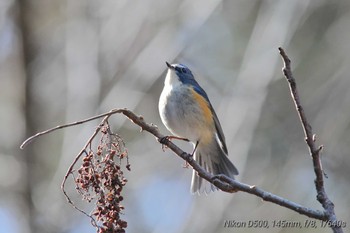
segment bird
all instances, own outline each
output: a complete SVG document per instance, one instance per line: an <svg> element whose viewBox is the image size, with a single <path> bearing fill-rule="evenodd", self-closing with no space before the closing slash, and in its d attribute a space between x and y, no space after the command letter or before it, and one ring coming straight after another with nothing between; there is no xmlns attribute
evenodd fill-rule
<svg viewBox="0 0 350 233"><path fill-rule="evenodd" d="M160 117L166 128L177 138L190 141L193 145L194 149L192 154L195 161L208 172L214 175L223 174L231 178L238 174L238 170L228 158L228 152L223 131L218 118L206 93L203 88L199 85L191 71L188 67L182 64L171 64L166 61L167 71L163 89L160 96L158 105ZM197 175L197 171L193 170L191 184L191 194L207 194L218 189L217 187Z"/></svg>

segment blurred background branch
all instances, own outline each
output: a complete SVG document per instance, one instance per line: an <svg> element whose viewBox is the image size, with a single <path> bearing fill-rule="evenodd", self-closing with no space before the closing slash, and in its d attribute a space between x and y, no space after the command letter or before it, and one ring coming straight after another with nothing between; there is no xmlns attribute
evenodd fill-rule
<svg viewBox="0 0 350 233"><path fill-rule="evenodd" d="M143 112L145 119L154 119L164 133L158 114L157 105L164 79L165 61L187 64L210 97L224 130L231 160L235 162L240 172L239 181L252 183L313 209L317 209L321 206L313 201L317 191L309 184L315 180L305 150L302 131L297 127L298 117L291 108L280 69L282 63L276 54L276 46L284 47L295 62L293 72L302 88L299 94L319 140L326 143L323 159L323 168L329 178L324 180L329 196L337 207L337 215L340 220L350 219L348 208L350 187L348 176L350 141L350 82L349 75L350 49L350 4L348 0L271 1L267 0L209 1L190 0L174 1L137 1L39 0L22 1L4 0L0 2L0 127L2 131L0 138L0 212L2 229L7 232L94 232L93 228L67 205L58 185L74 155L82 146L97 123L93 122L82 128L74 128L46 137L22 151L18 147L25 137L54 125L93 115L123 106L136 112ZM116 119L109 123L126 138L129 153L138 158L130 158L134 170L126 178L137 181L129 185L124 202L129 208L125 215L130 227L128 232L227 232L223 221L232 219L244 221L265 219L271 221L276 219L304 221L304 217L241 193L230 195L221 192L205 197L194 197L189 194L190 169L183 170L181 160L167 152L162 155L151 137L141 137L124 120ZM251 228L249 232L281 232L280 228L269 229ZM328 228L304 228L302 232L329 232ZM179 146L190 152L191 147L179 141ZM247 232L247 229L235 229L236 232ZM295 232L295 229L283 229L284 232ZM75 189L72 183L66 187Z"/></svg>

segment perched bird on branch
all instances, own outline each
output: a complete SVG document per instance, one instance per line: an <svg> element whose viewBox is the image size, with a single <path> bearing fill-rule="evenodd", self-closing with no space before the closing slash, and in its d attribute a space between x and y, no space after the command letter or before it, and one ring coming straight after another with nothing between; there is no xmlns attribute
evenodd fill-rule
<svg viewBox="0 0 350 233"><path fill-rule="evenodd" d="M194 144L194 148L193 153L194 159L207 171L215 175L220 174L224 174L234 179L234 175L238 175L238 171L228 157L228 153L224 135L220 123L205 91L198 84L189 68L181 64L170 64L166 62L168 69L164 83L164 87L159 100L159 111L162 122L166 127L175 137L169 136L169 139L176 138L187 140ZM193 171L191 186L191 193L206 193L217 190L215 186L211 184L197 175L196 171Z"/></svg>

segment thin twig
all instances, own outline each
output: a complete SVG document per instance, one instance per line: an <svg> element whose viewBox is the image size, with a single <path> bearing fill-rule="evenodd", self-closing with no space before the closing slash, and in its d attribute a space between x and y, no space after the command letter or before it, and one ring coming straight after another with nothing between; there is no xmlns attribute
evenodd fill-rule
<svg viewBox="0 0 350 233"><path fill-rule="evenodd" d="M291 61L281 46L279 50L284 63L283 72L289 84L290 92L300 119L301 124L305 135L305 139L308 146L313 163L314 171L316 176L315 183L317 194L317 199L321 204L325 211L326 220L330 222L334 233L335 232L343 232L341 228L337 223L337 219L334 210L334 205L330 199L329 199L324 187L323 170L320 156L323 146L317 147L315 143L316 141L316 136L312 133L312 128L307 119L303 108L301 104L299 95L297 89L296 82L292 74L291 67Z"/></svg>
<svg viewBox="0 0 350 233"><path fill-rule="evenodd" d="M93 226L98 227L98 226L94 218L89 214L75 205L68 195L65 189L65 184L69 176L69 175L73 174L73 169L76 164L83 154L86 153L86 149L90 146L93 140L106 122L113 112L114 111L110 111L109 113L99 115L99 117L94 117L73 123L55 127L50 130L45 131L43 132L49 133L54 131L54 130L63 128L76 125L85 122L89 121L105 116L104 118L95 130L94 132L85 145L79 153L75 158L68 169L65 175L61 185L61 189L68 203L70 204L77 210L90 218ZM44 134L37 134L36 135L40 136ZM35 138L33 136L32 140Z"/></svg>
<svg viewBox="0 0 350 233"><path fill-rule="evenodd" d="M39 137L57 130L69 127L74 126L85 123L89 121L90 121L101 118L105 116L112 115L112 114L120 112L120 109L114 109L116 110L112 110L109 112L94 116L94 117L89 118L79 121L74 122L67 124L57 126L44 131L38 133L28 138L21 144L20 149L23 149L35 139L38 137Z"/></svg>

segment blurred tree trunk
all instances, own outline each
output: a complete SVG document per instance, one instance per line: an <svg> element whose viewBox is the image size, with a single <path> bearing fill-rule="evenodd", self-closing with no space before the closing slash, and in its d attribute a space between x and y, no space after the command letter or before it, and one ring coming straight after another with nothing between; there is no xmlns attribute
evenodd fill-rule
<svg viewBox="0 0 350 233"><path fill-rule="evenodd" d="M22 40L22 61L24 73L25 91L24 111L26 128L25 135L27 138L35 133L34 119L33 100L32 89L33 83L33 75L31 72L30 64L33 60L34 40L33 42L30 27L32 19L29 10L29 1L21 0L17 2L18 4L18 27L20 31L19 33ZM32 198L33 190L33 185L35 181L33 175L34 164L36 164L36 156L34 156L34 147L31 146L25 149L25 154L20 158L23 162L24 174L23 180L24 185L22 189L23 206L27 215L27 225L29 228L26 232L41 232L35 220L36 216L36 213Z"/></svg>

